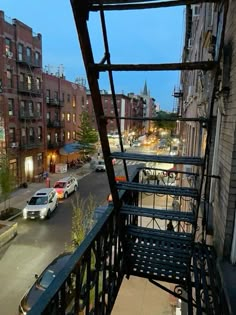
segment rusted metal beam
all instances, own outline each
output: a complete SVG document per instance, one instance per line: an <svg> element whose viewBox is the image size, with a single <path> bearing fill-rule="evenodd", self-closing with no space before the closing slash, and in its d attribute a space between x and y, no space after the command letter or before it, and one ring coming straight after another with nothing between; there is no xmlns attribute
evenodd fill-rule
<svg viewBox="0 0 236 315"><path fill-rule="evenodd" d="M200 70L207 71L216 68L217 64L217 62L213 61L201 61L199 62L195 62L175 63L153 64L96 64L98 63L90 64L88 66L91 71L103 72L106 71L169 71Z"/></svg>
<svg viewBox="0 0 236 315"><path fill-rule="evenodd" d="M97 11L101 10L101 9L105 11L124 10L132 10L145 9L162 8L179 6L183 6L196 4L209 3L219 3L222 1L218 0L187 0L169 1L165 1L159 2L152 0L145 1L140 0L120 1L107 0L105 1L91 1L89 6L89 10L92 11Z"/></svg>

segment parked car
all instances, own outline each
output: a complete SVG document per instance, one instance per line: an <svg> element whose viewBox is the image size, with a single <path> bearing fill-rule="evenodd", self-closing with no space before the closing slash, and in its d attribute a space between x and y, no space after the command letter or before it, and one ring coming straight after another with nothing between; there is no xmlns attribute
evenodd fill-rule
<svg viewBox="0 0 236 315"><path fill-rule="evenodd" d="M58 274L65 266L67 262L71 256L71 253L63 253L54 259L44 270L39 276L35 275L36 280L32 286L25 294L20 302L19 309L19 315L26 315L37 301L42 294L49 286L51 284ZM67 283L65 293L67 299L72 299L74 291L73 281L68 281L71 283ZM56 310L52 306L52 310L51 310L50 314L56 314Z"/></svg>
<svg viewBox="0 0 236 315"><path fill-rule="evenodd" d="M73 176L69 176L59 180L54 184L54 188L56 191L58 198L63 199L63 198L65 199L72 193L78 190L78 180Z"/></svg>
<svg viewBox="0 0 236 315"><path fill-rule="evenodd" d="M137 140L135 140L134 142L133 140L132 147L140 147L141 146L141 142Z"/></svg>
<svg viewBox="0 0 236 315"><path fill-rule="evenodd" d="M102 172L106 171L106 168L104 160L98 160L95 167L95 171L98 172Z"/></svg>
<svg viewBox="0 0 236 315"><path fill-rule="evenodd" d="M39 190L31 197L31 198L27 203L26 207L23 210L23 218L26 219L30 218L33 219L39 218L42 219L49 218L58 205L58 200L56 190L53 188L44 188Z"/></svg>

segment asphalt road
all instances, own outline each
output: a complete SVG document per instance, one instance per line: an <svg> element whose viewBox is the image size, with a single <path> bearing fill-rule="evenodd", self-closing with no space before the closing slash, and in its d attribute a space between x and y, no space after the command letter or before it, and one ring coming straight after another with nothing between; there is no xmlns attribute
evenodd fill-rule
<svg viewBox="0 0 236 315"><path fill-rule="evenodd" d="M42 221L34 220L29 220L25 221L20 217L14 220L18 222L18 234L16 238L0 250L0 315L14 315L18 314L18 306L21 299L27 290L35 282L35 274L40 274L49 263L59 254L65 250L66 246L70 240L71 231L72 205L72 201L79 195L82 199L87 198L89 194L93 195L98 205L106 203L106 197L110 190L108 184L107 173L97 173L93 172L79 181L79 191L70 196L68 199L61 201L58 207L49 220Z"/></svg>

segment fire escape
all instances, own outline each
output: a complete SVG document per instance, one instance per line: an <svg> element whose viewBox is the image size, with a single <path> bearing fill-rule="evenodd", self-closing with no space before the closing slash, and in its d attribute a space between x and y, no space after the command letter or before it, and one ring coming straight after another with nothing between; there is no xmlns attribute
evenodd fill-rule
<svg viewBox="0 0 236 315"><path fill-rule="evenodd" d="M148 279L155 286L159 287L185 302L187 306L187 314L227 314L223 307L221 292L216 271L216 259L214 248L207 244L205 226L207 217L204 205L200 211L205 199L204 194L209 183L208 174L209 152L212 110L219 71L220 53L214 61L205 60L199 61L162 64L112 64L105 18L105 11L140 10L152 10L173 6L186 5L187 13L191 4L199 4L210 1L185 0L177 1L117 1L113 0L99 1L81 1L73 0L72 6L96 117L113 201L108 209L107 216L100 220L86 239L74 254L66 271L55 282L52 288L37 303L31 314L49 314L56 300L57 314L67 314L66 285L71 274L76 275L74 304L72 314L110 314L120 287L123 277L137 276ZM130 117L121 116L118 110L113 76L116 71L187 71L201 70L210 75L212 86L209 92L208 117L175 117L182 124L193 120L198 126L199 134L207 127L207 136L204 155L196 156L152 155L130 152L124 148L121 126L121 121L134 119ZM100 18L105 50L104 55L98 64L94 60L88 24L91 12L98 12ZM99 86L99 76L103 71L108 74L114 107L114 116L105 116ZM108 120L115 120L118 129L120 150L112 153L108 140L106 124ZM222 1L220 5L222 18L217 41L219 49L222 45L227 1ZM112 162L114 158L122 161L125 180L119 181ZM139 165L134 172L130 173L127 166L129 161L139 161ZM165 201L166 207L158 207L156 201L162 198L171 199L171 204ZM176 286L173 292L158 281L172 283ZM140 117L135 119L159 121L157 117ZM146 196L152 201L147 206L143 201ZM167 163L174 166L172 168L164 167Z"/></svg>

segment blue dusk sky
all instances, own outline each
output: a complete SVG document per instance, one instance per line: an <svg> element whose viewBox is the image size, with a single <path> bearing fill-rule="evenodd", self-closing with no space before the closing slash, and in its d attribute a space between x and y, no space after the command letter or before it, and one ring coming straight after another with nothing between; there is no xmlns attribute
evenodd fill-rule
<svg viewBox="0 0 236 315"><path fill-rule="evenodd" d="M180 62L184 36L184 7L179 7L150 10L122 11L105 12L108 40L111 57L111 63L126 64ZM55 73L61 64L67 80L74 82L76 78L87 79L84 67L70 1L66 0L0 0L0 10L4 11L6 21L16 18L32 28L33 32L42 34L43 52L43 68L50 67L50 71ZM176 101L172 96L174 89L179 87L179 71L170 71L156 72L151 71L147 72L113 72L114 83L116 93L130 93L141 94L146 80L148 91L160 106L162 110L172 110ZM90 13L89 20L89 27L95 62L100 62L104 55L104 46L102 37L101 26L98 13ZM110 88L107 74L101 73L99 79L99 87L109 92Z"/></svg>

